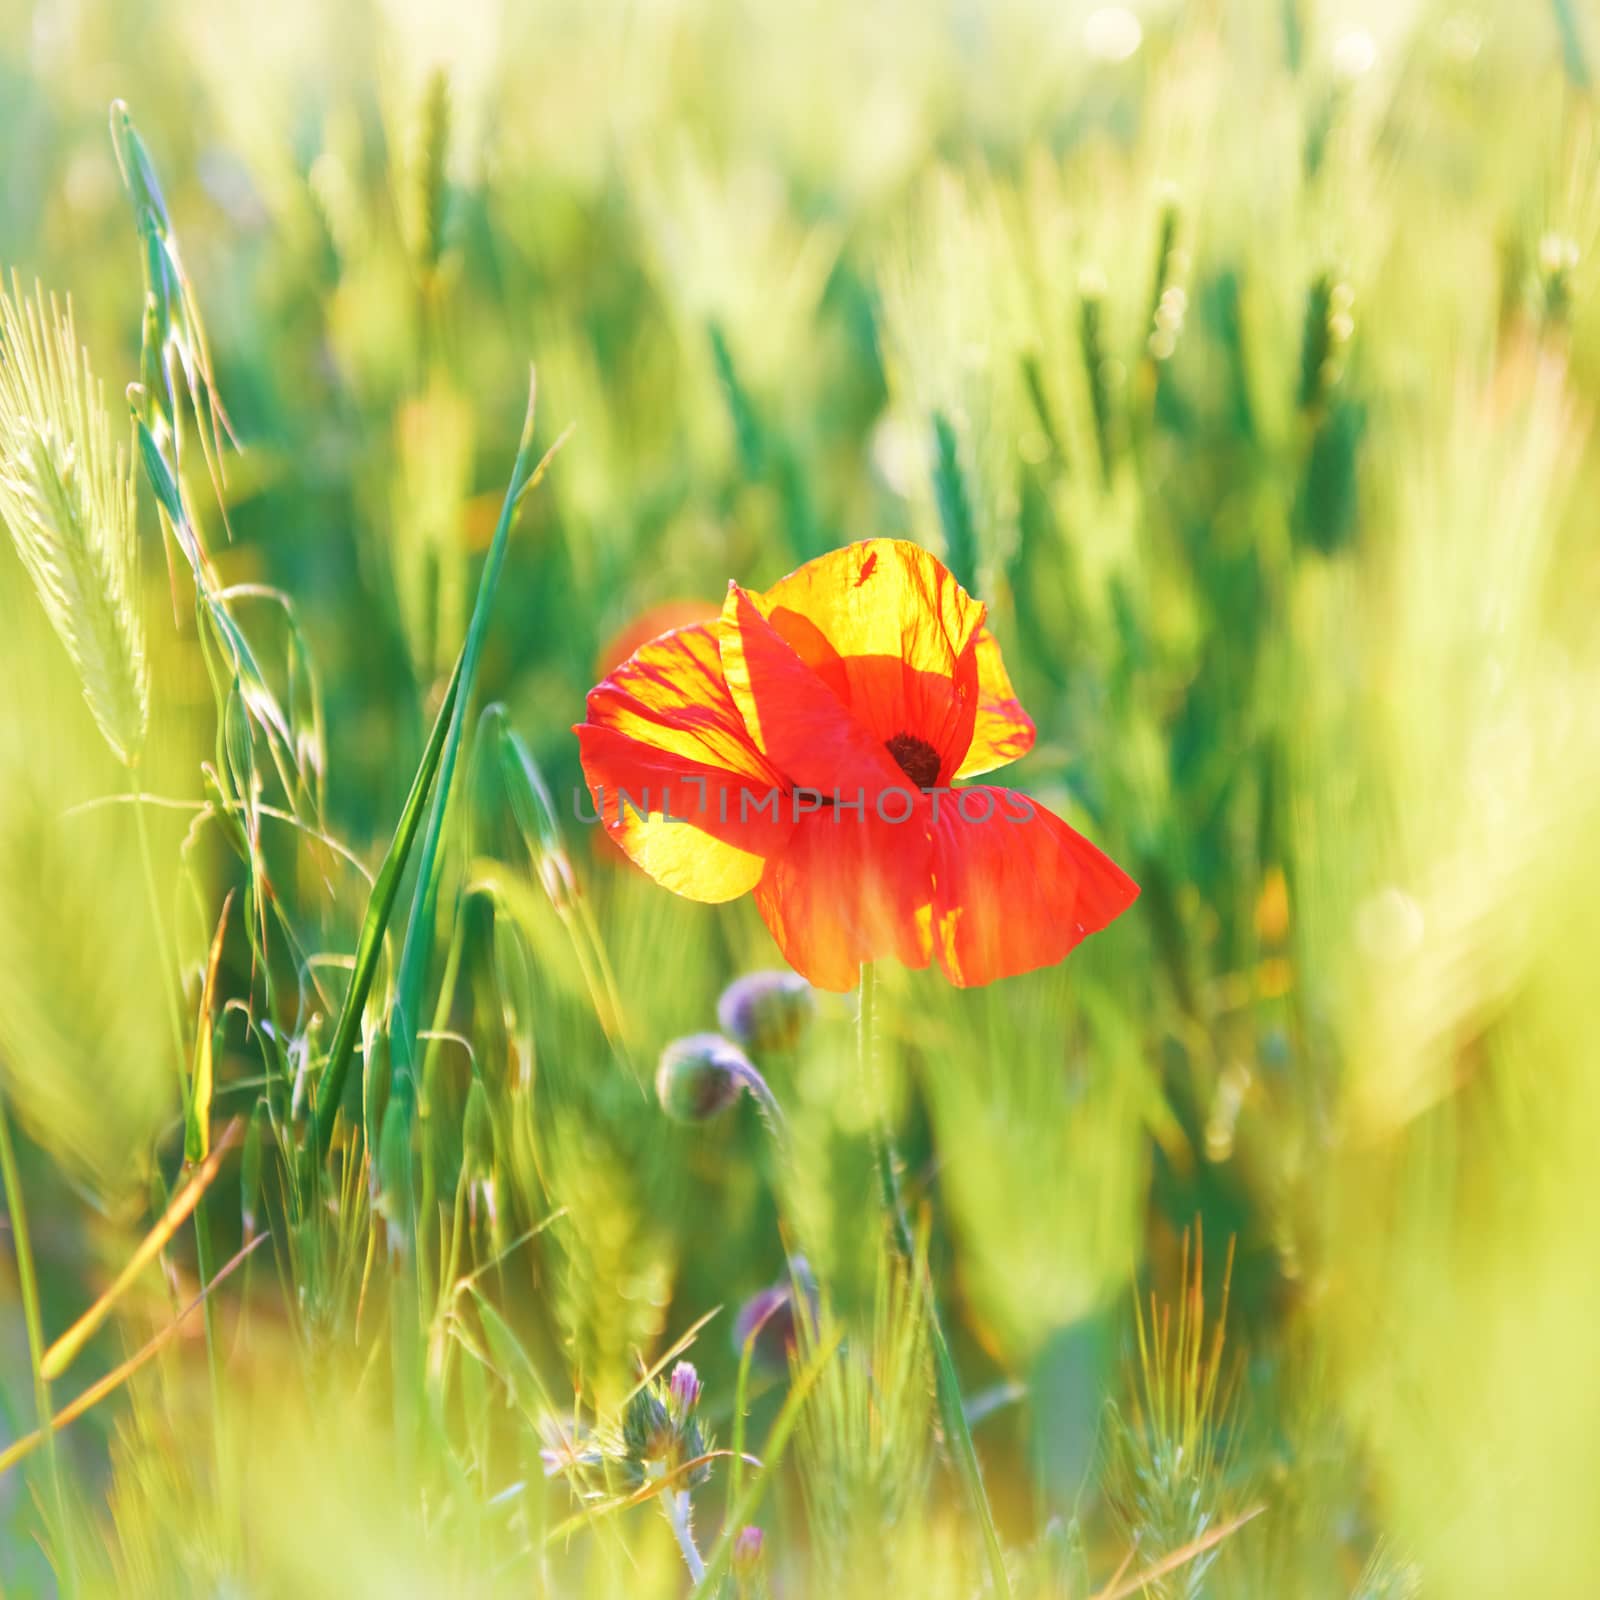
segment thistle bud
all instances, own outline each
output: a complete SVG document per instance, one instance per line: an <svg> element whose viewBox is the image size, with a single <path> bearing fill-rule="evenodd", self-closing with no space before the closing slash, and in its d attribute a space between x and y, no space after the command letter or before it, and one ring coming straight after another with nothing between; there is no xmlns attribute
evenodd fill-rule
<svg viewBox="0 0 1600 1600"><path fill-rule="evenodd" d="M669 1397L672 1413L680 1421L688 1417L694 1410L701 1396L702 1384L694 1366L688 1362L679 1362L674 1366L669 1383Z"/></svg>
<svg viewBox="0 0 1600 1600"><path fill-rule="evenodd" d="M626 1406L623 1422L623 1441L630 1460L639 1465L665 1458L674 1441L675 1434L667 1407L651 1386L646 1386L633 1396Z"/></svg>
<svg viewBox="0 0 1600 1600"><path fill-rule="evenodd" d="M741 1529L735 1540L732 1553L732 1570L737 1576L746 1577L753 1575L760 1565L764 1551L764 1535L760 1526L748 1525Z"/></svg>
<svg viewBox="0 0 1600 1600"><path fill-rule="evenodd" d="M702 1033L675 1040L662 1051L655 1085L663 1110L676 1121L691 1123L710 1121L728 1110L747 1086L755 1070L738 1046L716 1034Z"/></svg>
<svg viewBox="0 0 1600 1600"><path fill-rule="evenodd" d="M697 1487L710 1480L711 1464L701 1459L708 1453L709 1446L708 1441L698 1422L691 1418L683 1429L680 1437L679 1454L680 1462L698 1461L700 1464L687 1473L686 1480L689 1487Z"/></svg>
<svg viewBox="0 0 1600 1600"><path fill-rule="evenodd" d="M815 1015L815 998L811 986L794 971L756 971L737 979L725 989L718 1002L717 1016L724 1033L755 1054L793 1050Z"/></svg>
<svg viewBox="0 0 1600 1600"><path fill-rule="evenodd" d="M748 1343L752 1349L752 1362L759 1368L776 1373L785 1372L798 1340L796 1289L805 1305L805 1313L814 1324L818 1308L818 1291L815 1279L805 1258L797 1255L791 1262L788 1275L754 1295L741 1306L733 1326L733 1348L741 1356Z"/></svg>

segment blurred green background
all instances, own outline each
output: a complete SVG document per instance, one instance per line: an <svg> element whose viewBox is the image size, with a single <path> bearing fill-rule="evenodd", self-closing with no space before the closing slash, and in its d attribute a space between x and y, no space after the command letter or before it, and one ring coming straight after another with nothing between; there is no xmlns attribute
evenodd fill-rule
<svg viewBox="0 0 1600 1600"><path fill-rule="evenodd" d="M218 583L294 728L294 781L272 768L259 702L231 716L198 642L193 581L140 473L141 614L153 685L144 806L189 1029L215 1041L216 1123L245 1118L253 1153L229 1155L206 1209L219 1259L261 1228L272 1237L218 1293L211 1376L197 1323L64 1435L55 1479L38 1451L0 1480L0 1581L10 1593L684 1593L689 1580L653 1506L547 1541L580 1502L537 1458L556 1412L611 1416L640 1369L718 1306L692 1348L720 1445L737 1409L733 1312L804 1253L849 1334L764 1501L765 1565L744 1592L977 1594L986 1566L937 1429L917 1301L883 1259L849 1000L827 999L800 1047L761 1063L794 1128L780 1162L751 1106L704 1128L666 1122L649 1085L665 1042L713 1025L721 987L778 959L751 905L691 906L648 883L570 812L584 695L640 616L758 586L850 539L887 534L925 542L985 601L1040 744L1008 777L1072 819L1143 885L1134 910L1060 968L965 994L927 973L882 975L893 1115L1018 1593L1087 1596L1261 1505L1259 1517L1147 1591L1165 1596L1584 1596L1600 1589L1595 1142L1600 1135L1600 650L1594 407L1600 396L1600 20L1574 1L1143 4L678 0L220 5L214 0L0 0L0 266L71 300L120 442L124 386L140 379L146 264L106 117L124 99L156 169L233 433L216 492L189 415L183 483ZM0 562L0 1079L14 1115L49 1339L107 1285L178 1180L185 1131L131 809L60 645L8 540ZM288 1148L325 1057L367 896L461 643L519 437L530 361L538 369L537 450L574 428L513 529L450 821L417 1140L421 1346L408 1348L385 1245L387 1181L344 1141L333 1195L307 1190ZM122 1299L56 1401L114 1367L193 1298L198 1261L183 1233ZM8 1250L0 1366L0 1446L35 1426L29 1358ZM1134 1313L1211 1333L1228 1295L1217 1393L1177 1354L1138 1356ZM505 730L543 775L563 837L518 807ZM755 1383L747 1447L760 1456L788 1379ZM695 1502L706 1542L721 1530L727 1466ZM374 1004L355 1076L371 1092L384 1055ZM205 1001L206 957L229 889L238 893ZM349 1124L378 1138L374 1107L351 1088Z"/></svg>

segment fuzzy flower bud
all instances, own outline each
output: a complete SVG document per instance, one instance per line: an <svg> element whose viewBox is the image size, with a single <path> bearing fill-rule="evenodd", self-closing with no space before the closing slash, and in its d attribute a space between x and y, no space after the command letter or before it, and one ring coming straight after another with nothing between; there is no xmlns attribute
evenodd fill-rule
<svg viewBox="0 0 1600 1600"><path fill-rule="evenodd" d="M712 1120L729 1109L748 1085L755 1071L741 1049L718 1034L702 1033L675 1040L664 1049L659 1062L656 1084L660 1104L669 1116L680 1122L695 1123Z"/></svg>
<svg viewBox="0 0 1600 1600"><path fill-rule="evenodd" d="M746 1577L752 1575L760 1565L764 1551L764 1537L762 1529L753 1525L747 1525L737 1534L732 1553L732 1570L737 1576Z"/></svg>
<svg viewBox="0 0 1600 1600"><path fill-rule="evenodd" d="M805 1258L797 1255L791 1262L789 1272L775 1283L751 1297L740 1308L733 1326L734 1350L741 1355L746 1345L753 1340L752 1361L758 1368L775 1373L785 1372L798 1340L796 1287L805 1303L806 1313L815 1323L819 1302L816 1281Z"/></svg>
<svg viewBox="0 0 1600 1600"><path fill-rule="evenodd" d="M688 1362L680 1362L675 1365L670 1378L669 1387L670 1407L674 1416L681 1421L693 1412L701 1396L702 1384L694 1366Z"/></svg>
<svg viewBox="0 0 1600 1600"><path fill-rule="evenodd" d="M735 980L723 992L718 1002L717 1014L721 1030L745 1048L758 1054L794 1049L815 1016L815 997L811 986L795 972L773 970L750 973Z"/></svg>

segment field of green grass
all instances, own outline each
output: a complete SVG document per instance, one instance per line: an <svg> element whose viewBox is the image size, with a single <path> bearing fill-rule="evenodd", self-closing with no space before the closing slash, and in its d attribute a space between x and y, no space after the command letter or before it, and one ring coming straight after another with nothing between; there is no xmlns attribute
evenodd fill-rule
<svg viewBox="0 0 1600 1600"><path fill-rule="evenodd" d="M1600 18L1586 0L815 0L0 1L0 1477L0 1594L26 1596L1002 1597L1024 1600L1452 1600L1600 1594L1600 1205ZM997 777L1057 812L1138 880L1140 898L1063 962L977 988L880 960L854 994L768 979L769 1012L718 1005L731 982L784 967L751 897L701 905L649 879L593 824L575 734L589 690L641 641L856 540L920 543L982 601L1038 743ZM746 1050L759 1095L699 1056L657 1075L669 1044L720 1029Z"/></svg>

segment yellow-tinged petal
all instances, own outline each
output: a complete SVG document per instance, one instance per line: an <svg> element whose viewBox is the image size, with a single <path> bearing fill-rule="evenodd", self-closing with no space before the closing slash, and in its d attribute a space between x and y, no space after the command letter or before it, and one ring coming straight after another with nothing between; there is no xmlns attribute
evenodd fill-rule
<svg viewBox="0 0 1600 1600"><path fill-rule="evenodd" d="M588 720L577 728L582 766L598 813L607 830L629 857L664 887L705 903L731 900L755 888L770 857L786 843L794 821L781 799L784 781L752 743L722 675L718 635L721 623L682 628L650 641L588 696Z"/></svg>
<svg viewBox="0 0 1600 1600"><path fill-rule="evenodd" d="M955 776L965 779L997 769L1025 755L1034 745L1036 734L1035 724L1022 707L1006 672L998 642L986 626L977 634L976 655L979 700L971 743Z"/></svg>
<svg viewBox="0 0 1600 1600"><path fill-rule="evenodd" d="M749 595L751 603L881 745L907 734L931 747L939 755L938 783L955 775L971 740L978 699L976 643L986 613L983 604L969 596L938 559L912 542L878 538L857 543L814 559L763 592Z"/></svg>

